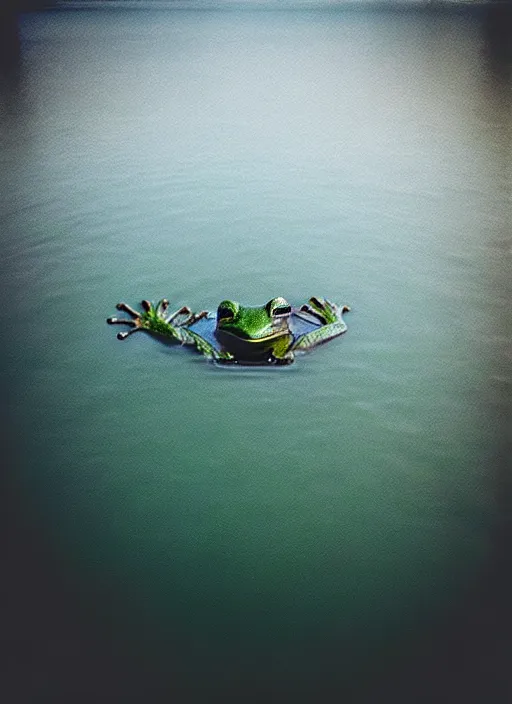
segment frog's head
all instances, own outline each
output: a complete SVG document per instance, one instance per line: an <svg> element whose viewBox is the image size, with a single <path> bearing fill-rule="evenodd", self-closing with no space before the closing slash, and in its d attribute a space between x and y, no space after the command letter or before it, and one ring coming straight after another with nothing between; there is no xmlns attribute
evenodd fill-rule
<svg viewBox="0 0 512 704"><path fill-rule="evenodd" d="M291 342L291 334L288 323L292 308L282 296L270 300L265 306L257 307L244 307L233 301L228 300L222 301L218 307L217 314L216 336L226 350L234 354L240 359L252 359L256 361L267 358L272 355L283 355Z"/></svg>

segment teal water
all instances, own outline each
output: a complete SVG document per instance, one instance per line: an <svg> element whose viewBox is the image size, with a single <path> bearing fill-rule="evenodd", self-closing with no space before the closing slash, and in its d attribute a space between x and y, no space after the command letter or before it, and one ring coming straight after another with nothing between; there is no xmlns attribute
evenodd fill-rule
<svg viewBox="0 0 512 704"><path fill-rule="evenodd" d="M490 557L493 530L498 520L496 461L510 408L510 182L511 104L509 79L478 16L364 12L118 12L42 13L21 18L20 51L2 92L2 263L5 396L15 454L12 483L64 571L81 587L81 600L104 626L113 650L155 665L156 676L187 701L241 700L258 691L259 701L314 701L324 689L349 687L422 637L432 623L443 619L478 580ZM281 369L220 369L183 349L169 349L139 334L120 344L104 321L119 300L168 297L173 305L212 309L225 297L256 305L280 294L296 305L315 293L352 306L346 335Z"/></svg>

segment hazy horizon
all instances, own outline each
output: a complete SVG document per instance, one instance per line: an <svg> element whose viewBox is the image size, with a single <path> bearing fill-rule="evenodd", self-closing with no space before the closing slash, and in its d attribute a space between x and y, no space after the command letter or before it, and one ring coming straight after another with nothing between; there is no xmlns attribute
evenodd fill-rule
<svg viewBox="0 0 512 704"><path fill-rule="evenodd" d="M6 3L3 7L13 7L20 10L84 7L98 7L102 6L132 8L166 7L174 9L196 7L201 9L231 7L238 9L245 8L260 8L281 9L297 8L314 9L318 8L325 9L348 7L368 7L372 6L387 7L409 7L413 8L424 7L435 9L441 7L464 6L501 5L510 4L510 0L14 0Z"/></svg>

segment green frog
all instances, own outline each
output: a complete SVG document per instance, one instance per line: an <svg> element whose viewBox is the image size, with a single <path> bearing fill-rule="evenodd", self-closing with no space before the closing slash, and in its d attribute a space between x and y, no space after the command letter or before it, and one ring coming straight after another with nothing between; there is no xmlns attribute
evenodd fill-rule
<svg viewBox="0 0 512 704"><path fill-rule="evenodd" d="M129 326L130 330L118 333L117 337L121 340L138 331L147 331L162 340L192 346L210 360L225 364L285 365L294 362L296 352L307 351L344 333L347 328L342 315L351 309L346 305L339 306L323 298L313 297L299 308L292 307L283 297L275 297L263 306L247 307L229 299L220 302L215 315L205 310L195 314L186 306L168 315L169 300L163 299L156 304L146 300L142 301L142 313L125 303L118 303L117 309L129 314L130 318L109 317L106 323Z"/></svg>

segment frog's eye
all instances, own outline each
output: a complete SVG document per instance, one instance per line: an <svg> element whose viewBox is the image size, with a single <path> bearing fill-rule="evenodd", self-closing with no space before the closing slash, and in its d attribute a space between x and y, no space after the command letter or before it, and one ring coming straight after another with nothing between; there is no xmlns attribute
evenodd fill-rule
<svg viewBox="0 0 512 704"><path fill-rule="evenodd" d="M285 299L281 297L271 299L267 305L267 311L271 317L282 317L290 315L291 311L291 307Z"/></svg>
<svg viewBox="0 0 512 704"><path fill-rule="evenodd" d="M230 320L234 318L238 310L238 304L231 301L227 300L220 303L217 310L217 321L224 320Z"/></svg>

